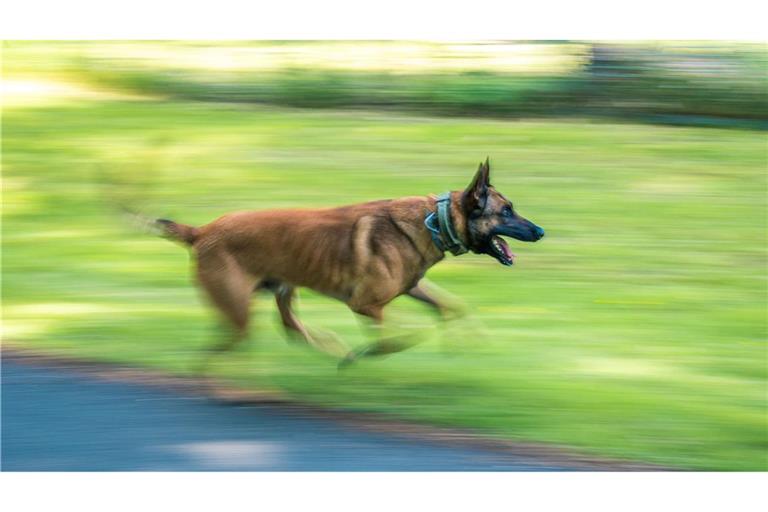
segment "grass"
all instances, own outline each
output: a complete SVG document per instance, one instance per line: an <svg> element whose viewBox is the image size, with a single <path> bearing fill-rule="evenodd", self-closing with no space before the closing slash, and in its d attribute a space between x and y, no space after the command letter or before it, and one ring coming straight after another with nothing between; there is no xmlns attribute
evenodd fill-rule
<svg viewBox="0 0 768 512"><path fill-rule="evenodd" d="M485 256L450 257L427 274L435 283L467 301L472 317L442 330L433 327L426 308L402 298L391 305L391 324L417 329L428 342L388 359L364 362L341 376L327 357L284 344L269 297L257 300L255 333L247 346L217 362L214 372L241 385L276 389L319 403L480 430L501 437L568 445L598 454L695 469L722 470L767 470L766 394L766 137L764 132L563 121L501 121L418 117L362 112L313 111L180 102L78 98L74 101L3 108L3 338L13 344L58 354L142 365L185 374L214 339L213 320L190 283L188 255L176 245L132 231L115 213L115 199L127 200L150 213L198 225L235 209L331 205L464 188L479 160L490 154L495 185L513 200L521 213L546 228L548 237L538 244L513 243L519 264L509 270ZM352 346L367 341L358 321L341 303L304 291L299 314L309 325L335 330Z"/></svg>
<svg viewBox="0 0 768 512"><path fill-rule="evenodd" d="M99 86L142 94L150 94L182 100L267 104L303 108L352 108L385 109L413 114L506 118L598 116L675 124L765 128L768 115L768 53L764 45L753 43L683 42L517 42L453 43L348 41L260 42L236 41L219 42L121 41L81 42L11 41L3 43L4 71L20 75L45 73L85 80Z"/></svg>

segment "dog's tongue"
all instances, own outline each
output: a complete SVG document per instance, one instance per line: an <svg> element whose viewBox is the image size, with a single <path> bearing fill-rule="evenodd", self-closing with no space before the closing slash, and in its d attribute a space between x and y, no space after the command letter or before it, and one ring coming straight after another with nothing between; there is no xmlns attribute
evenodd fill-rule
<svg viewBox="0 0 768 512"><path fill-rule="evenodd" d="M499 243L500 246L506 258L511 261L514 262L516 255L512 253L508 245L502 238L498 237Z"/></svg>

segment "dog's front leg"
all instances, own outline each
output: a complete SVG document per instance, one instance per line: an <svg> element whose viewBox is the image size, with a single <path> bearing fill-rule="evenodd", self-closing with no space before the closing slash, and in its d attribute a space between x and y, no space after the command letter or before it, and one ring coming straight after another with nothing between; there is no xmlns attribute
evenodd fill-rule
<svg viewBox="0 0 768 512"><path fill-rule="evenodd" d="M469 316L468 308L465 303L455 296L441 289L425 279L421 279L418 284L407 292L409 296L433 307L440 315L444 322L442 326L441 345L444 353L456 353L460 347L466 347L465 339L487 339L487 336L479 334L485 329Z"/></svg>
<svg viewBox="0 0 768 512"><path fill-rule="evenodd" d="M466 305L456 297L451 295L425 279L421 279L417 284L407 292L409 296L435 308L444 320L448 320L460 318L466 315L467 311Z"/></svg>

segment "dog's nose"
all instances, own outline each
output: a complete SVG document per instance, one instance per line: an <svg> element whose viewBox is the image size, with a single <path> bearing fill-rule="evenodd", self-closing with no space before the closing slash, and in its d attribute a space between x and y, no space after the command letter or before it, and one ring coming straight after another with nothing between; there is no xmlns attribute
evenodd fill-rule
<svg viewBox="0 0 768 512"><path fill-rule="evenodd" d="M545 233L544 229L538 226L535 226L534 229L535 234L536 234L539 239L543 237L544 237Z"/></svg>

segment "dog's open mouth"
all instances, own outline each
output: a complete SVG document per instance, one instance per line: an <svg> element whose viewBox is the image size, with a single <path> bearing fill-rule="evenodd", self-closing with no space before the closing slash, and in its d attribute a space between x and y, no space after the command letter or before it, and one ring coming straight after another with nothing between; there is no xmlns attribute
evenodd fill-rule
<svg viewBox="0 0 768 512"><path fill-rule="evenodd" d="M495 235L490 238L489 245L491 250L491 254L501 263L504 265L509 266L513 265L516 256L511 251L507 243L500 237Z"/></svg>

